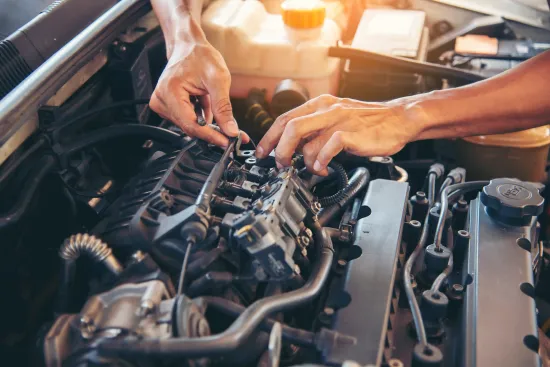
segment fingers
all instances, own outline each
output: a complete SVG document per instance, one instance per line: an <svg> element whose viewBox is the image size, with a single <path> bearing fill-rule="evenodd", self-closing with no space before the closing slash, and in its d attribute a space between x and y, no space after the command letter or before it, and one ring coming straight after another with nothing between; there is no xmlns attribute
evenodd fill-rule
<svg viewBox="0 0 550 367"><path fill-rule="evenodd" d="M288 122L281 136L276 149L276 161L287 166L291 164L292 157L295 152L302 141L310 135L318 131L322 131L329 128L339 120L339 111L335 110L322 110L306 116L295 118Z"/></svg>
<svg viewBox="0 0 550 367"><path fill-rule="evenodd" d="M326 168L320 171L315 171L313 168L314 163L316 160L319 152L326 143L330 138L331 134L322 134L309 141L311 142L306 143L302 149L302 153L304 157L304 162L307 169L311 172L321 176L325 176L328 175L328 169Z"/></svg>
<svg viewBox="0 0 550 367"><path fill-rule="evenodd" d="M356 152L360 150L357 142L353 135L353 132L335 131L325 145L320 150L316 160L313 165L313 170L316 172L320 172L324 170L332 159L339 153L344 150Z"/></svg>
<svg viewBox="0 0 550 367"><path fill-rule="evenodd" d="M208 95L199 96L204 113L204 117L207 123L208 124L212 124L213 118L210 96Z"/></svg>
<svg viewBox="0 0 550 367"><path fill-rule="evenodd" d="M215 120L222 130L227 136L234 137L238 135L239 131L238 126L234 118L232 107L229 96L230 79L229 74L225 75L216 77L217 82L211 82L210 85L206 86L209 94L210 94L211 104L213 116Z"/></svg>
<svg viewBox="0 0 550 367"><path fill-rule="evenodd" d="M336 100L336 97L328 96L323 95L307 102L300 106L278 117L269 130L264 136L258 145L258 148L256 154L258 158L265 158L277 145L284 131L287 124L294 119L299 117L306 116L315 112L319 109L326 108Z"/></svg>
<svg viewBox="0 0 550 367"><path fill-rule="evenodd" d="M198 126L197 119L194 108L189 99L189 94L184 89L176 89L177 92L168 94L169 98L166 100L158 93L154 93L151 99L150 105L152 109L161 115L170 120L181 128L187 135L202 139L212 144L224 147L228 145L228 139L221 133L212 129L207 126Z"/></svg>

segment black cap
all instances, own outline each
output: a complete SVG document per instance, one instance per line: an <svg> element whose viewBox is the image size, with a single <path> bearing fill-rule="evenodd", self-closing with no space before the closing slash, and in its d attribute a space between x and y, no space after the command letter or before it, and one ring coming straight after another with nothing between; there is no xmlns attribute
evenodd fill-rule
<svg viewBox="0 0 550 367"><path fill-rule="evenodd" d="M489 185L484 187L480 197L482 203L500 217L505 218L516 219L533 216L537 216L542 213L543 209L544 200L536 186L530 183L508 178L498 178L490 181Z"/></svg>

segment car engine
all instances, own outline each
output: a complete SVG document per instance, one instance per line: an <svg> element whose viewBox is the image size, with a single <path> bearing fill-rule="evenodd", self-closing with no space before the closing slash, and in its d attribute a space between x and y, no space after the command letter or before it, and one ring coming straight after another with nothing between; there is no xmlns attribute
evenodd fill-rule
<svg viewBox="0 0 550 367"><path fill-rule="evenodd" d="M32 73L20 64L28 56L21 52L0 68L0 93L0 268L0 354L2 365L59 367L240 366L350 367L381 366L547 366L550 325L550 254L546 181L511 177L469 178L485 169L471 170L450 153L451 142L414 142L394 157L357 157L341 153L329 164L326 178L307 171L302 154L296 153L289 167L280 168L273 153L265 159L255 158L255 144L279 112L285 112L310 98L294 81L285 81L269 101L260 85L246 97L232 100L235 118L252 139L250 143L239 134L224 149L193 138L148 108L149 99L166 63L164 40L147 0L108 2L109 9L80 33L82 20L65 48L42 53L52 56ZM482 77L468 70L361 52L340 45L329 50L332 56L354 61L342 68L341 93L346 97L387 99L408 94L387 85L371 88L378 79L356 77L368 72L377 77L396 66L400 82L417 92L467 84ZM44 18L49 25L77 9L77 0L56 3L16 37L0 44L0 58L9 56L38 32ZM435 51L442 51L450 36L443 33Z"/></svg>

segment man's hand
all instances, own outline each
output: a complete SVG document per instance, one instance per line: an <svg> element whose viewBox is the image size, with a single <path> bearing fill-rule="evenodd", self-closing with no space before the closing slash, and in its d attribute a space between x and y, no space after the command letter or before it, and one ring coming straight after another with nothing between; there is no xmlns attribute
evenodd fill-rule
<svg viewBox="0 0 550 367"><path fill-rule="evenodd" d="M220 146L225 146L229 143L227 137L238 136L239 130L233 115L229 95L231 77L224 60L220 53L208 42L200 26L200 15L203 1L192 0L154 0L152 3L163 30L166 42L168 62L166 67L160 78L151 98L150 107L162 117L175 123L188 135L199 138ZM207 126L198 125L194 106L190 100L191 95L199 96L205 115L206 120L210 125L214 117L223 134ZM248 135L243 134L244 143L249 141Z"/></svg>
<svg viewBox="0 0 550 367"><path fill-rule="evenodd" d="M324 95L310 101L299 107L280 116L258 145L257 154L258 158L266 157L276 146L276 160L279 166L289 166L293 155L297 150L303 153L306 166L311 171L321 175L328 174L326 167L332 158L342 151L361 156L385 156L394 154L403 148L406 143L414 139L421 130L420 123L415 123L421 120L421 112L415 110L414 105L406 105L402 103L370 103Z"/></svg>

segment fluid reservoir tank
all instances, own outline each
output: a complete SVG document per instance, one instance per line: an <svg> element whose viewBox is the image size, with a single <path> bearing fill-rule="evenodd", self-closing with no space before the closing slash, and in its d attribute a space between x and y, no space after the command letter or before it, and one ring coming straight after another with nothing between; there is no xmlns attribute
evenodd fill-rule
<svg viewBox="0 0 550 367"><path fill-rule="evenodd" d="M325 93L337 94L339 71L339 60L328 57L328 48L334 45L341 37L341 30L333 20L326 18L326 10L322 1L310 0L287 0L282 3L280 14L268 13L261 1L219 0L212 3L202 16L202 26L208 40L223 56L232 75L231 97L245 98L252 87L266 89L269 102L277 84L284 79L292 79L308 89L310 97L315 97Z"/></svg>
<svg viewBox="0 0 550 367"><path fill-rule="evenodd" d="M485 180L500 177L513 177L524 181L541 182L546 181L546 167L550 144L550 126L544 126L517 132L495 135L489 135L470 137L459 140L457 144L457 163L468 171L468 180Z"/></svg>

